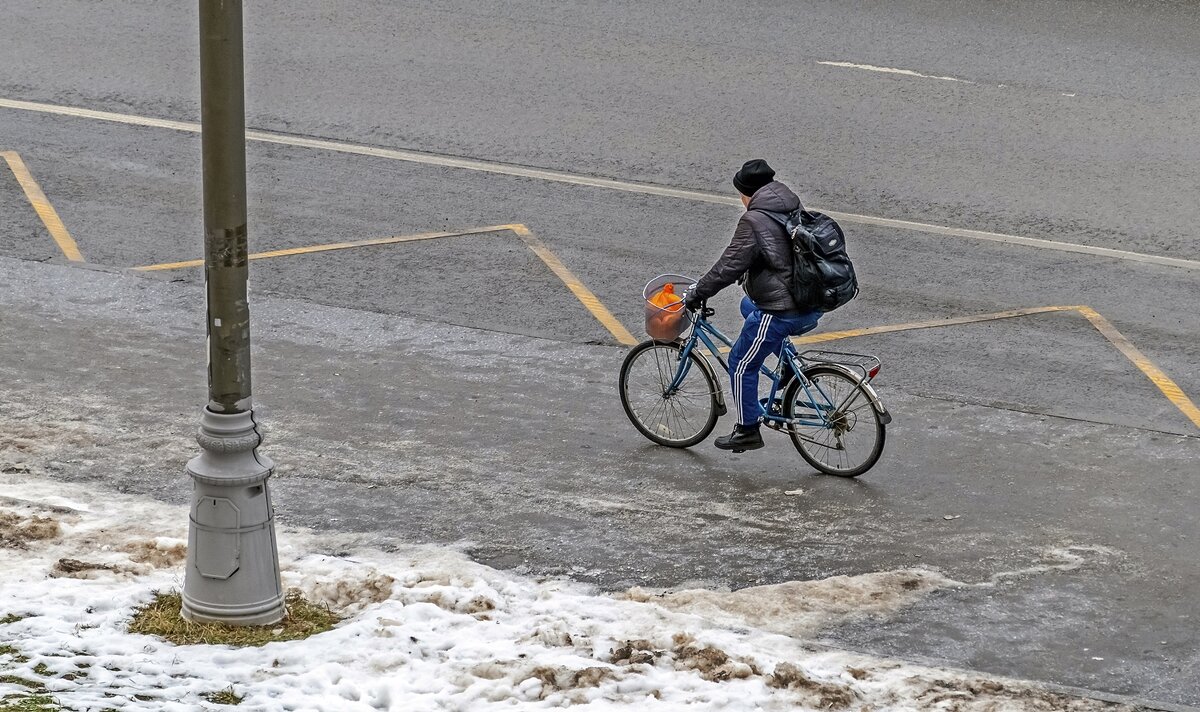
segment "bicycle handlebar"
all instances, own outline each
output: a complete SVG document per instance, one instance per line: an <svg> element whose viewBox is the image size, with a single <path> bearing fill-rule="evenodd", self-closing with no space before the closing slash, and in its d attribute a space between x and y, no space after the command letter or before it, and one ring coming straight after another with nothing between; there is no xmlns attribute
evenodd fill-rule
<svg viewBox="0 0 1200 712"><path fill-rule="evenodd" d="M698 308L692 311L698 312L701 316L701 317L706 319L715 315L717 309L708 307L707 300L703 300Z"/></svg>

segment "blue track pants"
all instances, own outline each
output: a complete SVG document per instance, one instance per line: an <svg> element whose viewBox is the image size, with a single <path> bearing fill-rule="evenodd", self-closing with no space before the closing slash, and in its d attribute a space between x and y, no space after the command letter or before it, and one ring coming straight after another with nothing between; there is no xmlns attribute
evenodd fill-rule
<svg viewBox="0 0 1200 712"><path fill-rule="evenodd" d="M740 336L732 346L729 365L734 404L738 424L744 427L756 428L764 412L759 402L759 369L768 355L778 354L785 338L805 333L815 328L822 312L780 315L761 311L747 296L741 301L741 312L745 320Z"/></svg>

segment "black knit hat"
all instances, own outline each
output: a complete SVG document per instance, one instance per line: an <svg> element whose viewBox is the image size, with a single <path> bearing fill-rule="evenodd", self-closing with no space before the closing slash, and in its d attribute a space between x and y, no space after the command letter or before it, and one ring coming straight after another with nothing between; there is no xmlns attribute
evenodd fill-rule
<svg viewBox="0 0 1200 712"><path fill-rule="evenodd" d="M734 176L733 183L739 192L747 196L753 196L758 189L773 181L776 172L762 159L753 159L744 163L742 167Z"/></svg>

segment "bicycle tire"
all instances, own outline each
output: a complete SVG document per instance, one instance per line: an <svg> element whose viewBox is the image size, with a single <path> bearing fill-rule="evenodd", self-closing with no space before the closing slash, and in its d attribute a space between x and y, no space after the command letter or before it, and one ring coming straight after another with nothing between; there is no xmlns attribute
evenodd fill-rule
<svg viewBox="0 0 1200 712"><path fill-rule="evenodd" d="M871 469L881 457L886 439L886 427L863 385L840 370L817 364L802 369L806 378L822 387L822 391L837 393L829 399L845 406L827 417L836 423L834 428L811 426L808 431L832 431L839 449L815 442L801 431L805 426L789 425L788 431L794 445L804 460L819 472L842 477L856 477ZM848 463L844 466L834 466L817 457L818 452L842 450L846 451L841 437L863 425L863 415L876 435L870 445L865 459L857 463ZM806 401L800 408L813 411L812 404L808 403L801 382L798 378L790 384L784 396L784 412L788 418L797 418L799 401Z"/></svg>
<svg viewBox="0 0 1200 712"><path fill-rule="evenodd" d="M650 340L637 345L627 354L621 367L618 386L621 402L627 416L641 434L654 443L667 447L686 448L703 441L714 429L718 419L718 386L699 354L693 352L688 355L692 362L679 391L670 398L661 395L674 376L682 349L681 343ZM645 367L654 377L649 384L640 382L632 386L642 391L638 397L642 401L651 400L650 405L639 408L630 399L630 376L638 369ZM652 403L654 385L662 386L659 396L664 403L661 422L651 417L657 410L657 404ZM685 391L684 386L697 377L701 378L698 391L693 388L691 393ZM694 408L702 412L694 412L694 419L682 414L682 408ZM669 437L676 431L669 416L674 414L679 437ZM635 377L640 381L644 380L639 372ZM644 417L638 414L649 407ZM672 398L678 398L673 407ZM669 355L670 359L661 359L665 355ZM649 358L655 358L651 364Z"/></svg>

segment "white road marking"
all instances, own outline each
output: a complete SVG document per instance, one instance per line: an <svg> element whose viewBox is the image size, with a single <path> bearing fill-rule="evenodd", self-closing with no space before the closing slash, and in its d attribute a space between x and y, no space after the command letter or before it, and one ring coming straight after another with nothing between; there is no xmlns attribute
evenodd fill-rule
<svg viewBox="0 0 1200 712"><path fill-rule="evenodd" d="M816 62L822 65L885 73L897 74L914 77L933 79L956 82L968 84L975 84L975 82L958 78L946 76L926 75L912 70L846 62L822 61Z"/></svg>
<svg viewBox="0 0 1200 712"><path fill-rule="evenodd" d="M1175 267L1192 270L1200 270L1200 261L1140 253L1122 250L999 233L941 226L901 220L827 211L836 220L855 223L910 230L947 236L1003 243L1036 248L1106 257L1144 263Z"/></svg>
<svg viewBox="0 0 1200 712"><path fill-rule="evenodd" d="M740 206L740 199L734 196L641 183L601 178L563 172L421 152L386 148L249 129L246 134L249 140L461 169L677 199L733 206ZM915 231L944 236L1003 243L1035 248L1069 252L1200 271L1200 261L998 233L959 228L843 212L825 211L839 221ZM195 133L200 133L201 124L0 98L0 108L4 108Z"/></svg>

